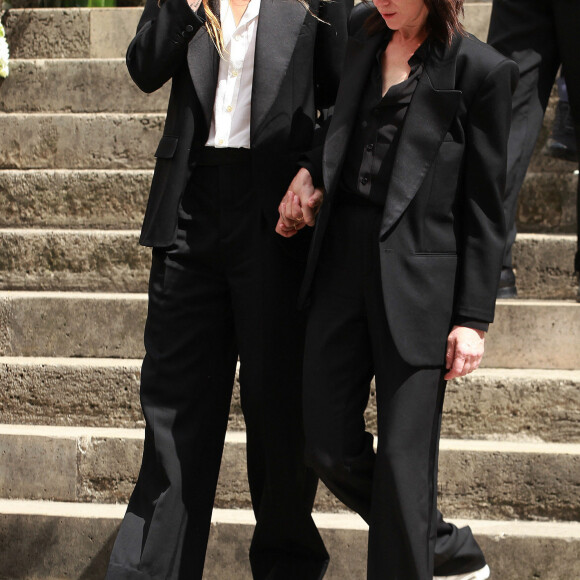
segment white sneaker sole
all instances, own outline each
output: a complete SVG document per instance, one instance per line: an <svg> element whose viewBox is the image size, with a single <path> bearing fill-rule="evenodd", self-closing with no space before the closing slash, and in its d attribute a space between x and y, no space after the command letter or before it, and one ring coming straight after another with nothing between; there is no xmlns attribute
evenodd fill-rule
<svg viewBox="0 0 580 580"><path fill-rule="evenodd" d="M472 572L457 575L447 576L435 576L433 580L487 580L490 576L490 569L488 564L479 570Z"/></svg>

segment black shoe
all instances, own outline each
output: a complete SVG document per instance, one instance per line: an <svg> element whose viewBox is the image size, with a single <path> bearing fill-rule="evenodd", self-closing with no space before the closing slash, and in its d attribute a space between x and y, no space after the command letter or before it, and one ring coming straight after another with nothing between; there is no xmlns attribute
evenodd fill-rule
<svg viewBox="0 0 580 580"><path fill-rule="evenodd" d="M500 275L500 279L497 294L497 298L506 299L513 298L517 298L517 291L516 284L515 275L512 268L507 267L503 267Z"/></svg>
<svg viewBox="0 0 580 580"><path fill-rule="evenodd" d="M561 100L559 100L556 106L556 111L551 133L544 148L543 153L553 157L570 161L575 161L578 159L576 138L571 116L569 103Z"/></svg>

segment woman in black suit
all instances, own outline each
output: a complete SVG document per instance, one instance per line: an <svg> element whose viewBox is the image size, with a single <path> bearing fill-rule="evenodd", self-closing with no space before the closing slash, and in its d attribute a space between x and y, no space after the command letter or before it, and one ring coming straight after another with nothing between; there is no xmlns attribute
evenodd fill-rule
<svg viewBox="0 0 580 580"><path fill-rule="evenodd" d="M318 481L313 471L305 466L302 424L301 373L305 319L294 307L306 259L307 239L283 240L274 233L278 203L293 178L299 154L311 147L317 113L334 104L346 40L346 9L342 2L255 0L203 0L148 0L126 57L130 76L143 91L152 92L171 80L171 93L140 242L153 248L145 340L146 354L142 369L141 400L146 423L145 442L141 471L112 553L107 579L201 580L237 361L239 355L241 403L246 423L248 475L252 502L257 521L250 551L253 578L264 580L319 580L327 567L328 555L310 514Z"/></svg>
<svg viewBox="0 0 580 580"><path fill-rule="evenodd" d="M311 194L322 195L314 186L323 184L326 191L316 225L302 295L311 294L304 369L304 403L307 456L327 487L369 523L368 579L376 580L433 580L437 522L436 481L438 446L445 381L475 371L483 353L484 333L492 319L505 239L502 204L512 91L518 78L516 65L462 30L458 20L463 0L375 0L375 6L358 6L352 13L345 66L321 161L314 151L303 165L313 175L313 184L287 192L281 204L277 231L289 238L302 228ZM375 454L372 435L366 432L363 415L373 374L376 381L378 444ZM454 571L455 577L476 580L489 578L488 566ZM450 572L436 569L443 577Z"/></svg>

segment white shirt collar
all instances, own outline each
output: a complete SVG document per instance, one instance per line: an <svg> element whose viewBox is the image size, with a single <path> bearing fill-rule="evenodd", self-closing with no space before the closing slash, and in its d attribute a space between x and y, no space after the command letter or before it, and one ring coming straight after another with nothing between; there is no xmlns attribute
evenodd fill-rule
<svg viewBox="0 0 580 580"><path fill-rule="evenodd" d="M236 28L229 0L220 0L220 15L224 44L226 48L229 44L234 33L246 27L252 21L258 17L260 8L261 0L250 0L250 1Z"/></svg>

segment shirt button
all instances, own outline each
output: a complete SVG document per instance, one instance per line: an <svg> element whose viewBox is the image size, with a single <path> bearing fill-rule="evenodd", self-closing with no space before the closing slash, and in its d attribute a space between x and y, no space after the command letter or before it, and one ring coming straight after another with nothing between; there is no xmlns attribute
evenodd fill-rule
<svg viewBox="0 0 580 580"><path fill-rule="evenodd" d="M229 104L226 108L226 110L228 113L232 111L232 106L230 105Z"/></svg>
<svg viewBox="0 0 580 580"><path fill-rule="evenodd" d="M235 42L236 41L239 41L241 39L241 35L240 34L236 34L234 37Z"/></svg>
<svg viewBox="0 0 580 580"><path fill-rule="evenodd" d="M366 146L366 150L369 152L373 151L374 149L374 144L369 144Z"/></svg>
<svg viewBox="0 0 580 580"><path fill-rule="evenodd" d="M224 141L223 139L220 139L218 142L219 145L223 145Z"/></svg>
<svg viewBox="0 0 580 580"><path fill-rule="evenodd" d="M240 72L236 69L233 69L231 73L231 74L233 77L237 77L239 73Z"/></svg>
<svg viewBox="0 0 580 580"><path fill-rule="evenodd" d="M362 177L360 180L360 181L362 185L366 185L368 182L368 178L366 177Z"/></svg>

